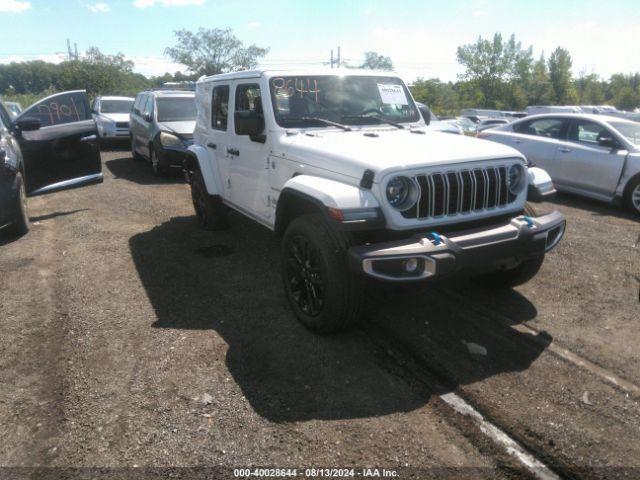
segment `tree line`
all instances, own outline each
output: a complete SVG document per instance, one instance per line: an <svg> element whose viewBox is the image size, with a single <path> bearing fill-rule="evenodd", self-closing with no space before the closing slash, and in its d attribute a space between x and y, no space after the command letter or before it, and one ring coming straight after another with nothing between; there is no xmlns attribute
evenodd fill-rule
<svg viewBox="0 0 640 480"><path fill-rule="evenodd" d="M411 88L416 99L429 105L436 114L454 115L462 108L484 108L521 111L528 105L596 105L611 104L622 110L632 110L640 106L640 73L616 73L606 80L593 73L589 74L581 73L575 78L572 74L572 59L569 51L559 46L547 58L544 54L534 59L532 47L523 48L513 35L505 41L498 32L491 39L478 38L475 43L461 46L457 49L457 60L464 67L464 71L455 82L444 82L436 78L418 78Z"/></svg>
<svg viewBox="0 0 640 480"><path fill-rule="evenodd" d="M572 75L572 61L570 52L559 46L547 58L544 54L534 59L532 46L526 48L512 35L506 40L497 32L491 39L478 38L477 42L457 47L457 61L465 68L456 81L442 81L437 78L418 78L411 87L415 99L428 104L436 114L456 115L461 108L491 108L505 110L522 110L528 105L591 105L612 104L623 110L632 110L640 105L640 73L616 73L606 80L595 74ZM228 29L200 29L194 32L183 30L176 31L176 44L166 49L165 54L175 62L185 66L187 73L177 72L149 78L133 71L134 64L125 58L124 54L106 55L95 47L89 48L83 57L55 64L42 61L23 62L0 65L0 95L8 99L18 100L25 106L39 98L56 91L79 89L86 89L90 96L98 94L133 95L144 89L161 86L164 82L194 80L201 76L254 68L270 49L251 44L247 46ZM392 59L371 51L365 53L364 63L350 67L393 70Z"/></svg>

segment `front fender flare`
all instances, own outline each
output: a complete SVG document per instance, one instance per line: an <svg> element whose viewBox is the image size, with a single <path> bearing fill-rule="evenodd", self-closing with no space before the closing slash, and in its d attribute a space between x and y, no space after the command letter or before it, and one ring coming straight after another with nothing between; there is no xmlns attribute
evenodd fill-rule
<svg viewBox="0 0 640 480"><path fill-rule="evenodd" d="M288 190L292 190L314 199L325 207L343 210L370 208L379 208L380 206L378 201L370 190L363 189L359 187L334 180L308 175L298 175L288 180L283 187L282 193Z"/></svg>
<svg viewBox="0 0 640 480"><path fill-rule="evenodd" d="M220 181L217 168L217 162L215 156L211 156L209 151L205 147L198 145L192 145L188 147L189 156L194 157L197 162L199 169L202 174L207 190L210 195L222 195L222 184ZM190 169L187 162L187 169Z"/></svg>

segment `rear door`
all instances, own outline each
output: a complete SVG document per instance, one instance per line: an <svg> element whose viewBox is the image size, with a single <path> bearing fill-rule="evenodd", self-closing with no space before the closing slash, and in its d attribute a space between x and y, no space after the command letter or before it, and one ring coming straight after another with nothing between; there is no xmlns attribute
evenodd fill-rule
<svg viewBox="0 0 640 480"><path fill-rule="evenodd" d="M21 132L17 135L23 157L25 167L27 194L34 195L78 185L102 180L100 153L97 135L97 129L93 119L85 91L72 91L61 93L45 98L25 110L15 121L14 125L22 119L32 118L41 121L39 130Z"/></svg>
<svg viewBox="0 0 640 480"><path fill-rule="evenodd" d="M207 130L206 137L206 145L209 154L209 158L214 158L223 190L222 195L226 200L231 200L232 182L231 184L230 168L231 158L227 151L230 141L231 134L229 130L231 123L229 119L229 108L230 84L215 82L211 94L211 128Z"/></svg>
<svg viewBox="0 0 640 480"><path fill-rule="evenodd" d="M582 119L576 119L571 122L566 141L562 141L558 146L556 159L557 169L557 181L558 185L593 193L599 195L610 196L614 194L621 176L626 156L628 152L619 148L614 148L599 145L600 138L607 137L616 139L617 135L605 125L598 122Z"/></svg>

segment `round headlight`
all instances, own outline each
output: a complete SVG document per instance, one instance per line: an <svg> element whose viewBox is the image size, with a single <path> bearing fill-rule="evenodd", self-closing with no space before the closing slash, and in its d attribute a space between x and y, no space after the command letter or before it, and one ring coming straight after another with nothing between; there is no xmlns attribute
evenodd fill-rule
<svg viewBox="0 0 640 480"><path fill-rule="evenodd" d="M508 174L508 184L509 192L516 195L521 191L524 180L525 174L524 169L520 164L515 164L509 167Z"/></svg>
<svg viewBox="0 0 640 480"><path fill-rule="evenodd" d="M397 176L388 181L386 188L386 197L391 206L396 209L402 211L407 210L415 204L417 200L417 188L412 180L407 177L401 176Z"/></svg>

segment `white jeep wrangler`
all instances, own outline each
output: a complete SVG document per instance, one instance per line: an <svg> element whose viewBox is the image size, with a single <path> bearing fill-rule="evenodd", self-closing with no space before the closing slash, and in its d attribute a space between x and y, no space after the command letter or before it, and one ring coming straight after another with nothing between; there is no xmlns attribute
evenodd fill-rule
<svg viewBox="0 0 640 480"><path fill-rule="evenodd" d="M554 190L546 172L528 166L523 155L504 145L447 133L429 132L405 84L390 74L352 70L320 70L316 71L249 71L203 77L196 84L197 119L193 142L184 163L197 217L203 227L213 230L227 227L227 209L232 208L282 235L282 272L285 290L292 308L303 325L320 332L329 332L350 326L358 317L363 303L363 286L366 277L395 282L434 280L457 273L481 275L484 282L513 286L527 281L537 273L547 252L561 240L566 222L558 211L538 217L526 201L528 194L546 195Z"/></svg>

